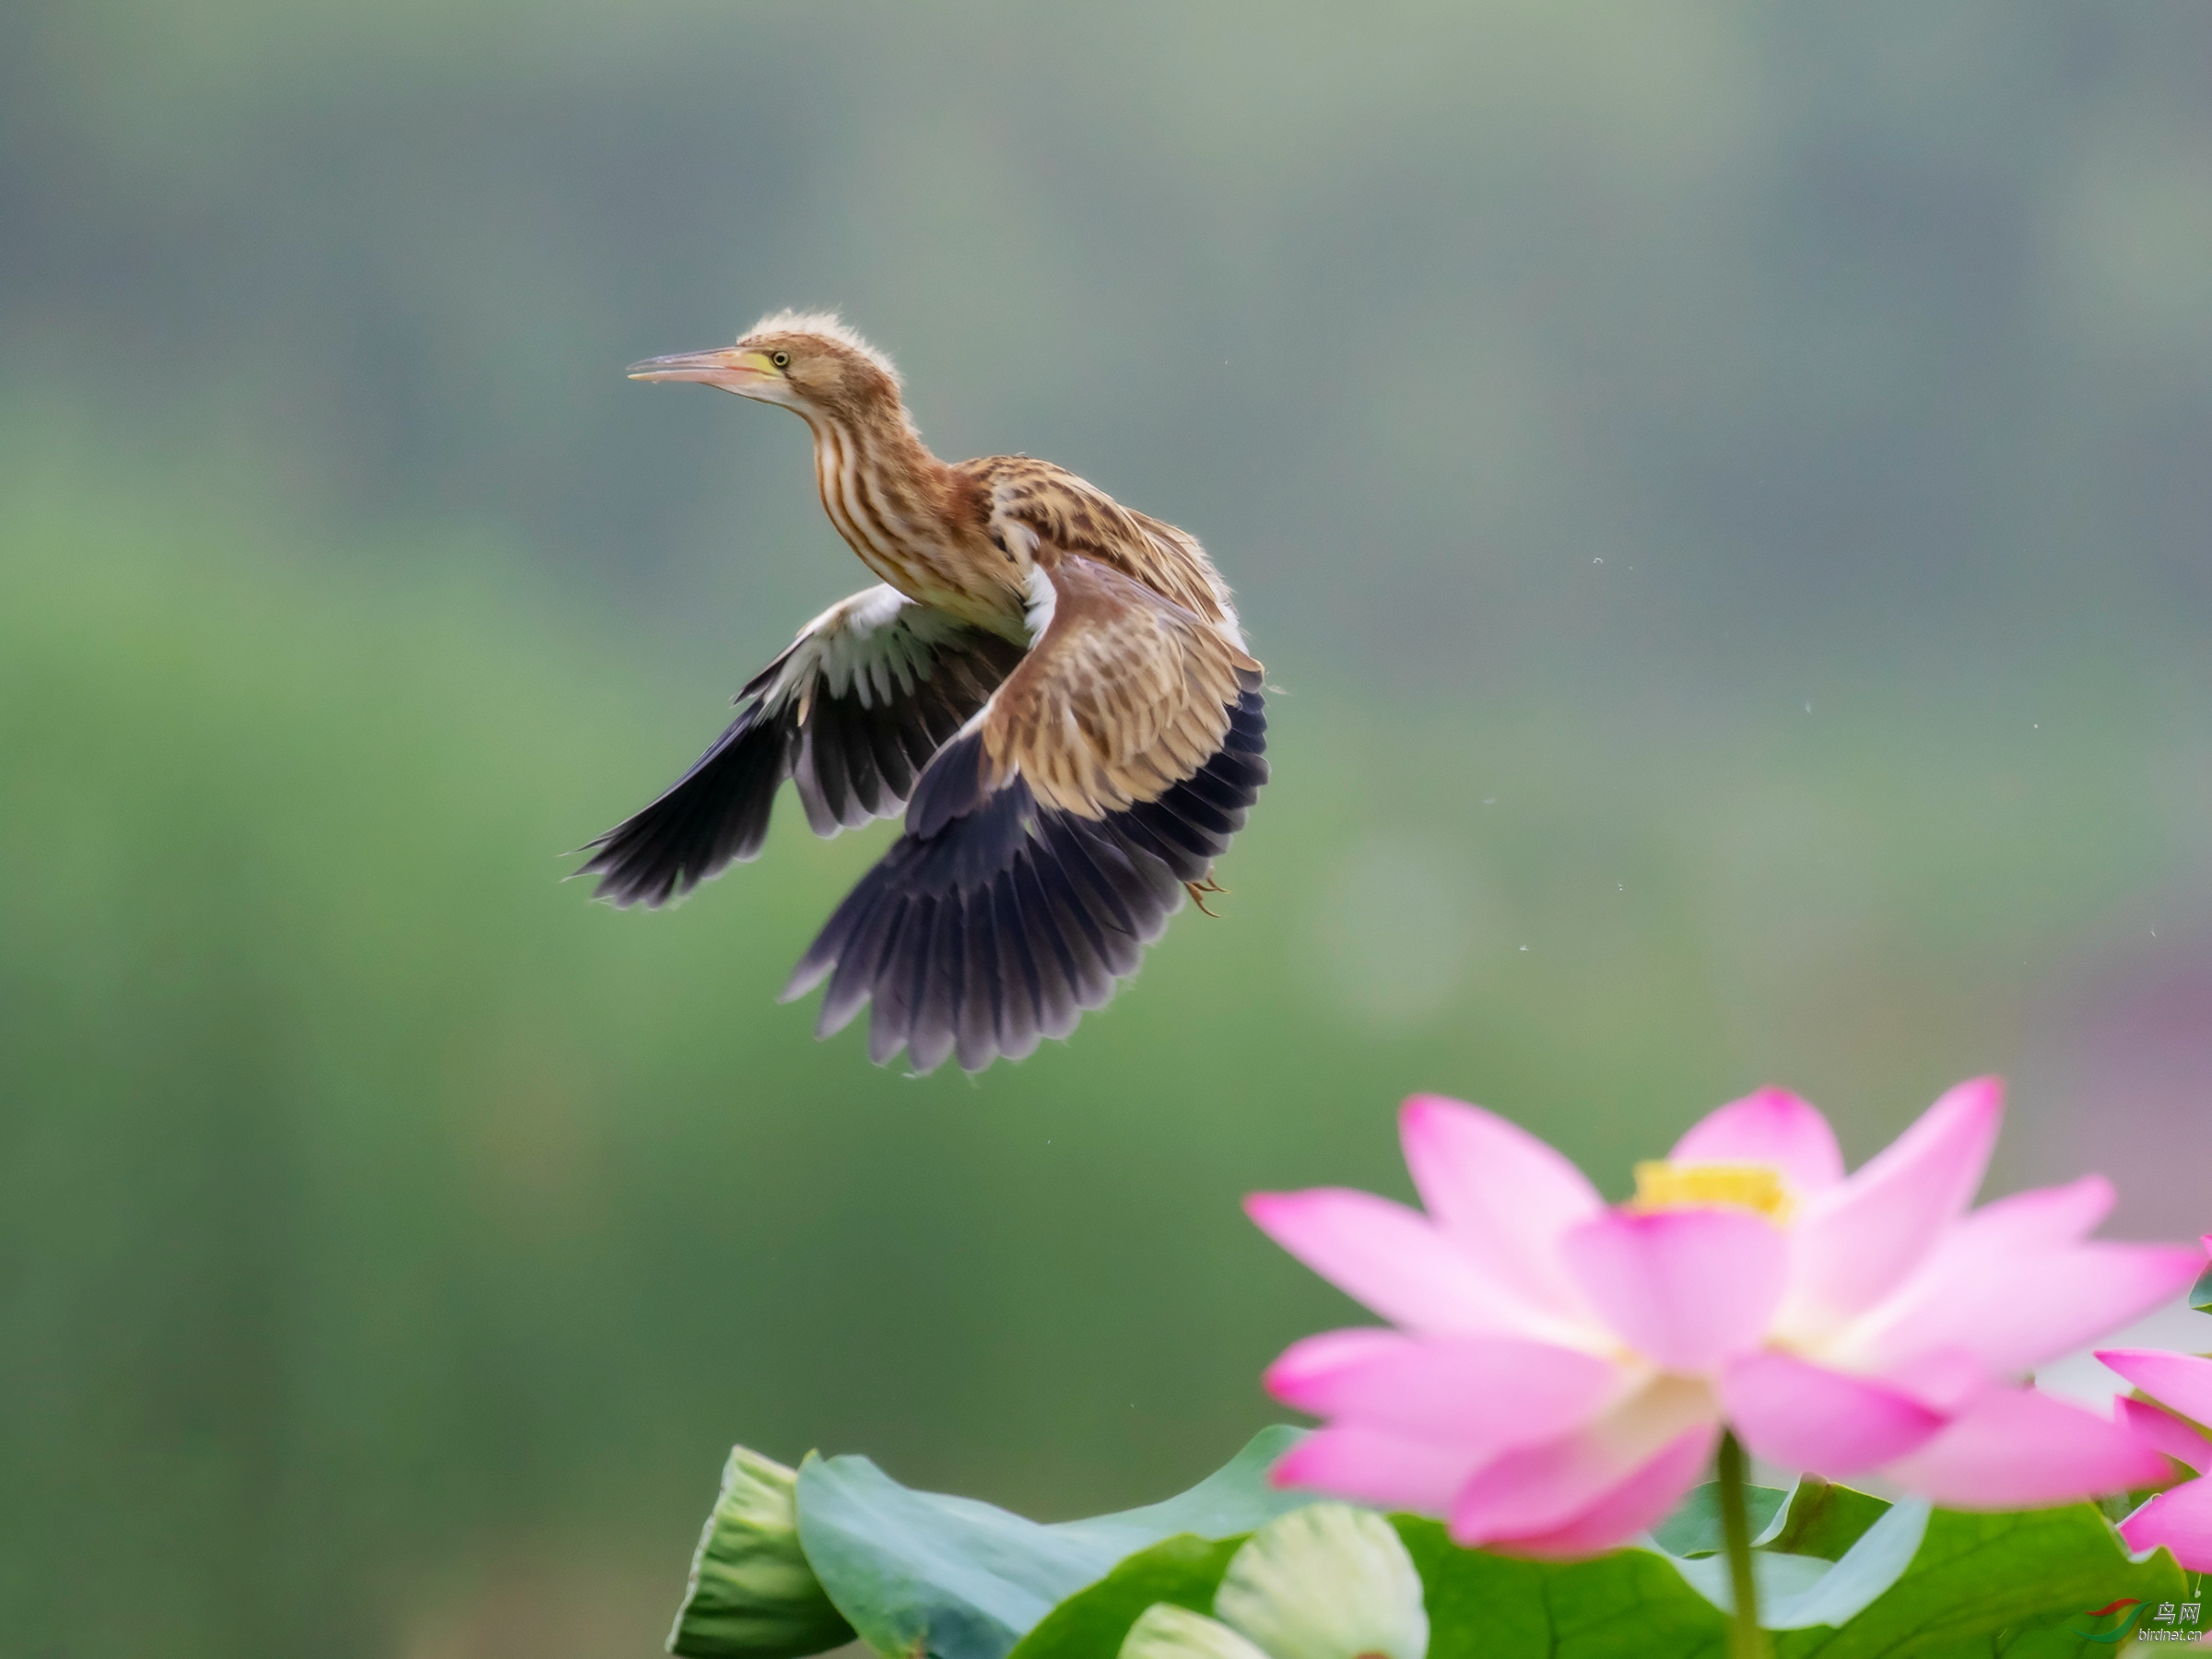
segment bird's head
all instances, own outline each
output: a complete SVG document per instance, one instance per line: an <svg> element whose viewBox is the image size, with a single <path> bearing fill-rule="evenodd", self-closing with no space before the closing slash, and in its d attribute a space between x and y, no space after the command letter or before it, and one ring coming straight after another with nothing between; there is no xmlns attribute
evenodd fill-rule
<svg viewBox="0 0 2212 1659"><path fill-rule="evenodd" d="M899 408L900 379L890 360L832 313L802 313L785 311L764 318L730 347L654 358L631 365L627 372L634 381L703 382L759 401L781 404L803 414L856 417L876 408Z"/></svg>

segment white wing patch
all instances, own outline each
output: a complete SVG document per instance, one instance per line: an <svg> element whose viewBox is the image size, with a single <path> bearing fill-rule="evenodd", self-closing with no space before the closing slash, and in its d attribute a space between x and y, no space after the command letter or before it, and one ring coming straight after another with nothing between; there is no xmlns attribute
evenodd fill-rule
<svg viewBox="0 0 2212 1659"><path fill-rule="evenodd" d="M1057 590L1044 567L1032 563L1029 567L1024 584L1025 621L1031 646L1040 641L1052 623L1057 605Z"/></svg>
<svg viewBox="0 0 2212 1659"><path fill-rule="evenodd" d="M912 601L887 584L879 584L839 602L807 624L776 665L773 680L760 693L770 712L781 712L795 697L801 700L801 713L817 692L835 697L854 696L865 710L912 694L916 683L929 677L931 658L937 647L965 629L958 620Z"/></svg>

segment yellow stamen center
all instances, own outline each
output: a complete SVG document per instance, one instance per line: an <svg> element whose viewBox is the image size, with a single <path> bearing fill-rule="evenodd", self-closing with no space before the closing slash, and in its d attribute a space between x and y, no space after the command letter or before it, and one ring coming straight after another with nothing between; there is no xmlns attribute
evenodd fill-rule
<svg viewBox="0 0 2212 1659"><path fill-rule="evenodd" d="M1635 1165L1636 1193L1624 1207L1632 1214L1704 1207L1733 1207L1758 1214L1779 1225L1787 1221L1794 1206L1777 1169L1768 1165L1713 1163L1679 1165L1664 1160L1649 1160Z"/></svg>

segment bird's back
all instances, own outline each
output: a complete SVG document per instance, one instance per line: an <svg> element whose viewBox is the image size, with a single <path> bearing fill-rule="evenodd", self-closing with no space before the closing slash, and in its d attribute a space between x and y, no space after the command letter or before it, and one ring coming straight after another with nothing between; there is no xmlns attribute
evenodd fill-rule
<svg viewBox="0 0 2212 1659"><path fill-rule="evenodd" d="M1235 629L1236 620L1230 592L1196 538L1175 526L1124 506L1098 487L1056 465L1024 455L982 457L957 464L951 470L975 483L996 538L1017 525L1036 542L1110 566L1208 622Z"/></svg>

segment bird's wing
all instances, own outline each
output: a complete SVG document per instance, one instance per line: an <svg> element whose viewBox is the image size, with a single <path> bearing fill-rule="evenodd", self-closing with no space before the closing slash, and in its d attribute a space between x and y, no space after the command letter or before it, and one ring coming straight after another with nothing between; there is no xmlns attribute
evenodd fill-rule
<svg viewBox="0 0 2212 1659"><path fill-rule="evenodd" d="M1032 1052L1042 1036L1067 1036L1084 1010L1103 1005L1182 903L1186 884L1205 883L1266 781L1260 666L1224 631L1109 566L1047 548L1031 652L924 772L908 809L904 832L835 912L791 978L787 1000L829 979L818 1024L824 1035L841 1028L871 999L870 1054L880 1065L905 1048L916 1071L931 1070L951 1053L970 1071Z"/></svg>
<svg viewBox="0 0 2212 1659"><path fill-rule="evenodd" d="M985 494L989 530L1002 547L1051 547L1106 564L1169 598L1204 620L1224 625L1235 636L1237 622L1229 590L1196 539L1181 529L1125 507L1100 488L1055 465L1026 456L994 456L961 465Z"/></svg>
<svg viewBox="0 0 2212 1659"><path fill-rule="evenodd" d="M764 841L777 789L787 777L794 781L811 828L822 837L900 812L926 762L983 703L1022 656L1022 647L908 599L886 584L841 600L803 629L793 643L737 694L743 711L706 753L659 799L589 844L592 855L577 873L600 877L595 894L619 906L665 904L735 861L756 858Z"/></svg>

